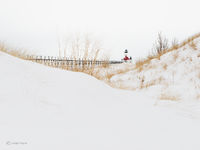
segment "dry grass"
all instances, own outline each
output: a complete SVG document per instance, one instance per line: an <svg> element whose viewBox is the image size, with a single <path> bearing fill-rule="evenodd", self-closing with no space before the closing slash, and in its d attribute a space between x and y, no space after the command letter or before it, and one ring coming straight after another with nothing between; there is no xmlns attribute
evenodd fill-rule
<svg viewBox="0 0 200 150"><path fill-rule="evenodd" d="M92 62L91 66L88 66L88 64L84 63L81 65L81 67L77 64L74 65L73 68L64 65L60 67L63 69L78 72L84 72L84 73L100 78L97 76L100 76L100 71L98 71L98 69L105 68L109 67L109 57L107 54L103 53L103 49L99 40L96 40L95 38L88 34L75 34L64 38L63 41L59 40L58 45L59 57L60 55L62 58L62 53L64 53L64 57L67 58L74 60L82 60L86 62L86 60ZM104 63L97 67L93 62L97 61L98 60L102 60L106 63Z"/></svg>
<svg viewBox="0 0 200 150"><path fill-rule="evenodd" d="M173 39L172 41L172 45L171 48L176 49L180 48L179 47L179 43L177 39Z"/></svg>
<svg viewBox="0 0 200 150"><path fill-rule="evenodd" d="M157 83L154 81L150 81L152 82L149 82L145 84L143 84L143 81L139 88L142 89L150 87L155 85Z"/></svg>
<svg viewBox="0 0 200 150"><path fill-rule="evenodd" d="M158 66L154 64L151 64L146 67L149 69L155 69L157 66L158 68Z"/></svg>
<svg viewBox="0 0 200 150"><path fill-rule="evenodd" d="M187 44L188 44L194 49L196 49L196 43L194 43L194 39L200 37L200 33L198 33L179 44L174 40L174 41L171 48L165 49L158 53L154 53L150 54L147 58L143 59L140 59L136 62L134 67L120 68L116 68L115 70L111 71L105 68L109 68L109 64L107 63L103 64L97 68L93 63L91 67L89 67L85 64L80 68L77 64L73 69L68 66L62 65L64 66L58 67L65 70L70 70L78 72L83 72L90 75L102 80L109 81L114 76L120 74L122 74L135 69L139 72L140 72L147 68L156 67L154 66L149 66L150 62L154 59L160 59L162 55L163 55L169 52L174 51L180 48L182 48ZM62 46L62 42L60 40L58 44L59 50L59 56L63 56L62 55L63 52L65 57L78 60L78 59L95 61L100 59L103 60L109 61L109 59L108 55L102 54L102 49L101 45L99 41L95 40L88 35L83 36L77 35L75 37L65 38L64 45L65 46ZM24 52L16 50L11 50L1 43L0 46L0 51L2 51L22 59L26 59L27 54L24 50ZM141 79L141 83L140 88L147 88L163 81L162 80L161 78L160 78L147 83L146 84L144 79ZM175 61L178 57L178 52L173 55ZM167 70L167 64L165 64L162 66L164 70ZM165 98L168 96L164 95L162 95L161 99ZM174 97L169 97L167 98L171 99L174 99ZM53 66L49 65L51 67L55 67L57 66ZM101 72L104 71L104 73Z"/></svg>
<svg viewBox="0 0 200 150"><path fill-rule="evenodd" d="M143 76L141 79L141 83L139 88L141 89L146 88L148 88L155 85L160 84L161 84L162 80L163 81L165 80L161 77L158 78L145 83L145 79Z"/></svg>
<svg viewBox="0 0 200 150"><path fill-rule="evenodd" d="M178 57L178 52L177 51L173 54L173 58L175 62L176 61Z"/></svg>
<svg viewBox="0 0 200 150"><path fill-rule="evenodd" d="M143 70L145 64L149 64L150 62L153 58L151 57L152 58L148 57L148 59L140 59L136 61L135 65L135 69L137 69L139 73L140 72Z"/></svg>
<svg viewBox="0 0 200 150"><path fill-rule="evenodd" d="M197 50L197 44L193 41L189 43L189 45L193 50Z"/></svg>
<svg viewBox="0 0 200 150"><path fill-rule="evenodd" d="M98 41L93 39L88 36L76 36L71 38L68 38L66 42L65 40L64 47L59 39L58 47L59 55L59 57L62 57L62 53L64 50L64 57L76 60L90 60L88 61L94 62L97 60L102 60L106 62L102 64L103 65L97 67L94 63L90 66L87 65L89 64L82 64L82 67L79 67L79 64L74 65L73 68L71 66L62 64L60 65L53 65L50 63L48 63L36 62L46 65L50 67L63 69L64 70L69 70L79 72L83 72L90 75L97 77L101 76L100 75L100 71L95 71L97 70L101 70L101 68L105 68L109 67L109 56L104 53L102 55L102 50L101 45ZM25 51L11 48L7 46L3 43L0 43L0 51L4 52L13 56L17 57L21 59L27 60L29 54Z"/></svg>
<svg viewBox="0 0 200 150"><path fill-rule="evenodd" d="M97 60L102 60L106 63L104 63L97 67L95 64L91 64L93 65L89 67L87 65L83 65L81 69L78 65L71 71L82 72L91 75L98 79L106 81L108 81L115 75L124 73L129 71L133 69L134 68L128 69L130 68L116 68L116 69L111 71L109 68L109 62L110 58L108 54L106 54L104 50L102 48L100 41L96 40L95 39L91 37L92 36L87 34L85 35L76 35L76 36L71 38L71 41L65 42L66 43L68 48L65 48L64 52L68 54L67 58L68 57L75 59L90 60L94 62Z"/></svg>
<svg viewBox="0 0 200 150"><path fill-rule="evenodd" d="M121 67L117 68L119 67L113 68L112 67L102 68L102 67L98 69L95 69L94 74L95 77L100 80L104 80L104 81L108 82L108 85L110 81L113 76L123 74L128 72L132 70L133 70L134 67L128 66L130 67L123 67L123 68Z"/></svg>
<svg viewBox="0 0 200 150"><path fill-rule="evenodd" d="M143 66L146 64L149 64L150 63L152 59L157 59L159 60L161 56L169 52L174 51L180 48L183 48L186 44L190 44L190 46L194 49L196 49L196 44L194 42L195 39L200 37L200 33L199 33L197 34L196 34L183 41L182 43L178 44L175 42L176 43L172 45L172 47L162 51L162 52L150 54L147 58L138 60L139 61L136 61L135 69L138 69L138 71L142 71L143 70Z"/></svg>
<svg viewBox="0 0 200 150"><path fill-rule="evenodd" d="M105 78L109 80L115 75L123 74L131 70L127 68L128 69L117 69L116 71L110 72L107 71L106 74Z"/></svg>
<svg viewBox="0 0 200 150"><path fill-rule="evenodd" d="M167 70L168 65L167 64L163 64L163 69L166 70Z"/></svg>
<svg viewBox="0 0 200 150"><path fill-rule="evenodd" d="M27 52L24 50L22 50L10 48L4 44L5 43L0 42L0 51L4 52L8 54L22 59L26 59L27 57Z"/></svg>
<svg viewBox="0 0 200 150"><path fill-rule="evenodd" d="M124 90L129 90L133 91L137 89L135 88L124 85L122 82L116 82L118 83L114 82L109 82L109 80L107 83L110 87L114 88L118 88Z"/></svg>
<svg viewBox="0 0 200 150"><path fill-rule="evenodd" d="M176 95L172 95L171 93L171 95L168 93L162 93L158 98L161 100L167 100L176 101L180 100L180 97Z"/></svg>

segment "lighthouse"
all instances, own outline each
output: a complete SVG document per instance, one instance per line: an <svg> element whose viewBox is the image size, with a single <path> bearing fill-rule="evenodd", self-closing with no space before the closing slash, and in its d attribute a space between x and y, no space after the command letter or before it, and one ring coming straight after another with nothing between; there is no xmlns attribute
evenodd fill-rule
<svg viewBox="0 0 200 150"><path fill-rule="evenodd" d="M133 58L130 57L129 59L128 54L128 50L126 49L125 48L123 61L126 62L131 62L129 61Z"/></svg>

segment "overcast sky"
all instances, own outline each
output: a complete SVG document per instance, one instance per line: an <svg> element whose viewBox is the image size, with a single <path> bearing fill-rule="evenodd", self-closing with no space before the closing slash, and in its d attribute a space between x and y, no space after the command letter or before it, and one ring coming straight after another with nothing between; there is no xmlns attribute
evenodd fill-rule
<svg viewBox="0 0 200 150"><path fill-rule="evenodd" d="M199 16L200 12L199 8L200 4L198 0L147 0L0 0L0 40L5 42L15 47L24 48L37 53L40 54L58 55L58 45L57 38L74 33L91 33L100 39L104 43L104 47L109 50L113 58L118 59L123 56L123 50L128 49L133 58L138 58L146 55L150 51L155 40L158 32L161 31L170 39L175 37L180 40L182 40L195 33L199 32L200 24Z"/></svg>

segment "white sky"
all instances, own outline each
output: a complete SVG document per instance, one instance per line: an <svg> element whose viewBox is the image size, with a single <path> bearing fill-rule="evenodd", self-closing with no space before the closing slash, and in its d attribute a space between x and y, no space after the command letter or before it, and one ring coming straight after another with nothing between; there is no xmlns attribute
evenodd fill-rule
<svg viewBox="0 0 200 150"><path fill-rule="evenodd" d="M133 58L141 57L149 53L156 38L158 32L161 31L169 38L175 37L182 40L195 33L199 32L200 24L199 16L200 12L199 6L200 2L197 0L146 0L0 0L0 40L8 43L13 46L30 50L40 54L58 55L58 47L57 38L72 33L91 33L93 34L103 41L105 47L111 51L112 58L118 59L123 56L124 49L128 49Z"/></svg>

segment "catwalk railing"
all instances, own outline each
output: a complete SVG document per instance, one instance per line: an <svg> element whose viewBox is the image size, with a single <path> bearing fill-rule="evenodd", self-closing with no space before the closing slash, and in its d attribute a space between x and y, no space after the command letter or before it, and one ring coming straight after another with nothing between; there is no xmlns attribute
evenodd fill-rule
<svg viewBox="0 0 200 150"><path fill-rule="evenodd" d="M77 68L86 68L102 66L106 66L114 64L120 64L124 62L122 61L99 60L95 60L77 59L71 59L66 57L62 57L44 56L27 56L27 58L25 59L32 61L46 65L60 68L58 67L64 68L66 67L70 69Z"/></svg>

